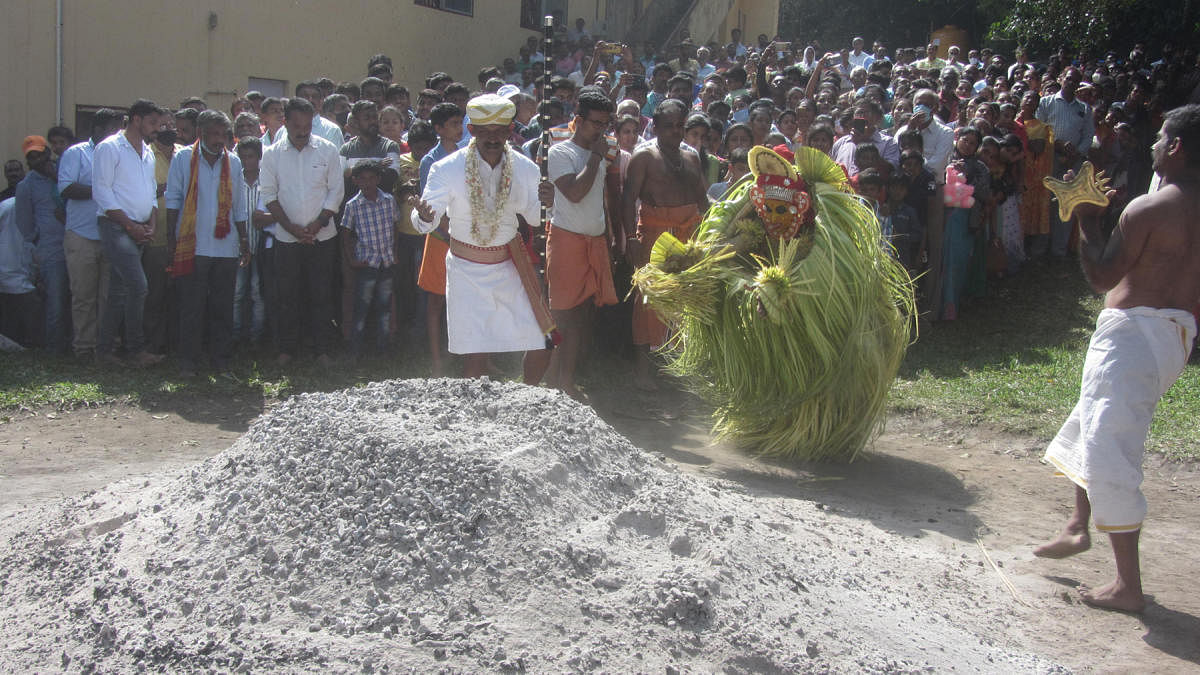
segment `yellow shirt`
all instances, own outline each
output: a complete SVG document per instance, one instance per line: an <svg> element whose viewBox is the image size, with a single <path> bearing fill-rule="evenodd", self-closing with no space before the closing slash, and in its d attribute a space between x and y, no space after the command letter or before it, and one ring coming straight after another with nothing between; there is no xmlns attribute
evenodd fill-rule
<svg viewBox="0 0 1200 675"><path fill-rule="evenodd" d="M166 154L157 143L150 143L155 159L155 181L158 186L164 186L167 182L170 163L174 153L185 146L175 144L171 154ZM165 202L165 196L160 187L160 195L157 201L156 221L154 235L149 245L165 247L168 243L167 236L167 227L174 224L168 224Z"/></svg>

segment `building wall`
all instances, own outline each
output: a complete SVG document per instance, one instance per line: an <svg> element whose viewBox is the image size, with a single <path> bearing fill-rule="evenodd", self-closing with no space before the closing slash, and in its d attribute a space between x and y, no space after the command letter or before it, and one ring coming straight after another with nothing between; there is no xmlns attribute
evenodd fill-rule
<svg viewBox="0 0 1200 675"><path fill-rule="evenodd" d="M185 97L197 95L226 112L235 95L246 92L249 77L284 80L289 94L297 81L323 76L339 81L363 79L369 56L383 51L394 60L395 81L416 90L427 73L442 69L474 88L479 67L514 56L527 37L540 33L521 28L517 0L475 0L473 17L416 6L411 0L362 0L348 4L306 0L193 0L189 3L154 0L63 0L63 119L73 127L76 106L127 105L141 96L173 108ZM49 0L10 2L0 26L0 56L7 65L3 81L6 94L0 102L0 158L18 157L22 138L31 133L41 134L55 122L55 1ZM567 16L591 19L596 14L597 0L571 0ZM216 26L210 29L210 13L215 13Z"/></svg>
<svg viewBox="0 0 1200 675"><path fill-rule="evenodd" d="M743 43L752 45L756 43L757 34L764 33L773 38L778 29L780 0L735 0L734 4L722 26L718 41L722 44L730 42L730 31L736 28L741 28L743 33Z"/></svg>

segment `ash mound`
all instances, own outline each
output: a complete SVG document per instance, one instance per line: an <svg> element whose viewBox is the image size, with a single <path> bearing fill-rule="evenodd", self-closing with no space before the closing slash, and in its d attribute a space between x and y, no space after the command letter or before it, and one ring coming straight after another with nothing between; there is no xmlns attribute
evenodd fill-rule
<svg viewBox="0 0 1200 675"><path fill-rule="evenodd" d="M692 478L637 449L588 409L550 390L479 380L388 381L341 392L296 396L262 417L231 448L185 472L115 486L48 508L23 512L0 527L7 545L0 559L0 636L10 648L0 658L6 671L59 666L66 670L388 671L393 670L722 670L727 672L886 671L952 667L989 671L1053 671L1057 667L996 643L969 580L959 579L964 597L931 598L920 580L953 572L952 560L911 560L924 554L853 521L844 521L805 503L753 496L730 484Z"/></svg>

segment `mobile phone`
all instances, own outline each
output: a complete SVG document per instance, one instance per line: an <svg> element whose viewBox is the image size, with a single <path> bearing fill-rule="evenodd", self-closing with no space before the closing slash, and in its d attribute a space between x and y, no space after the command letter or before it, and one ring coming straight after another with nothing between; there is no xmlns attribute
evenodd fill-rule
<svg viewBox="0 0 1200 675"><path fill-rule="evenodd" d="M775 42L776 50L781 53L790 51L791 47L791 42Z"/></svg>
<svg viewBox="0 0 1200 675"><path fill-rule="evenodd" d="M601 48L600 53L608 55L617 55L622 53L623 45L619 43L607 43Z"/></svg>

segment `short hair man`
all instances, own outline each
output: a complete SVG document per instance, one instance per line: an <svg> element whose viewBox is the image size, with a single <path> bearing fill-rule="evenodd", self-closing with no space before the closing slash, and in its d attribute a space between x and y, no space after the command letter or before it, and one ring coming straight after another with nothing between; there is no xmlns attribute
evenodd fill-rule
<svg viewBox="0 0 1200 675"><path fill-rule="evenodd" d="M355 188L362 188L352 177L353 167L365 161L380 161L378 187L390 196L395 184L397 173L392 167L399 161L401 153L399 144L380 135L379 107L371 100L365 98L352 105L351 119L359 134L345 143L339 149L346 180L344 194L353 196ZM355 280L359 270L350 264L348 257L342 256L342 324L352 332L354 324L353 320Z"/></svg>
<svg viewBox="0 0 1200 675"><path fill-rule="evenodd" d="M145 351L144 328L144 303L148 287L141 259L141 248L153 238L156 221L157 197L153 152L148 142L157 131L160 109L151 101L139 99L130 107L125 129L100 142L95 149L93 161L93 196L97 205L97 222L103 247L110 266L110 283L107 302L101 321L99 340L96 350L98 360L109 365L126 365L114 352L118 328L123 320L128 364L139 368L159 363L164 356Z"/></svg>
<svg viewBox="0 0 1200 675"><path fill-rule="evenodd" d="M283 113L284 103L282 99L274 97L264 99L260 108L260 120L265 128L260 140L264 148L273 144L284 134L280 133L284 125L284 117Z"/></svg>
<svg viewBox="0 0 1200 675"><path fill-rule="evenodd" d="M76 358L92 358L97 345L99 318L106 303L109 283L109 267L103 248L97 222L97 207L92 195L92 173L94 152L98 143L121 130L123 115L112 109L102 108L93 114L90 139L67 148L60 160L58 167L58 189L66 205L66 219L63 245L66 260L72 300L71 308L74 333L72 347Z"/></svg>
<svg viewBox="0 0 1200 675"><path fill-rule="evenodd" d="M45 137L55 160L61 157L67 148L76 142L75 134L69 127L63 126L53 126L47 132Z"/></svg>
<svg viewBox="0 0 1200 675"><path fill-rule="evenodd" d="M541 180L538 166L508 145L515 108L510 100L493 94L473 98L468 107L472 140L469 146L434 166L413 216L414 226L426 232L434 230L446 215L451 243L447 264L447 321L450 352L465 355L464 376L477 377L486 373L489 352L525 351L524 382L538 384L547 369L555 329L538 280L518 233L518 217L533 225L540 220L539 206L553 206L553 184Z"/></svg>
<svg viewBox="0 0 1200 675"><path fill-rule="evenodd" d="M174 113L176 131L178 143L185 145L191 145L195 143L197 138L196 120L199 114L199 110L192 108L181 108Z"/></svg>
<svg viewBox="0 0 1200 675"><path fill-rule="evenodd" d="M177 150L186 146L176 145L177 134L173 115L164 110L159 117L159 125L150 144L155 156L155 177L158 199L156 206L154 236L142 247L142 265L147 281L147 294L144 305L144 330L148 352L165 354L175 343L178 325L171 325L173 316L177 314L178 308L175 303L175 287L169 275L171 263L169 244L169 233L174 224L168 217L165 196L171 162Z"/></svg>
<svg viewBox="0 0 1200 675"><path fill-rule="evenodd" d="M341 127L337 124L318 114L314 118L311 123L313 133L328 141L336 147L340 146L345 140ZM295 87L295 97L303 98L309 102L315 111L320 111L324 100L327 95L323 93L319 83L312 81L301 81Z"/></svg>
<svg viewBox="0 0 1200 675"><path fill-rule="evenodd" d="M285 108L285 137L265 150L260 172L260 198L276 221L274 255L275 281L279 290L278 321L280 364L286 364L293 360L299 348L302 308L307 307L318 364L331 365L330 353L334 346L332 282L336 256L335 229L332 220L342 201L344 187L338 147L313 132L317 112L309 100L298 97L289 100Z"/></svg>
<svg viewBox="0 0 1200 675"><path fill-rule="evenodd" d="M0 191L0 201L11 198L15 195L16 186L24 178L25 174L24 166L20 160L11 159L4 162L4 175L7 182L7 187L2 191Z"/></svg>
<svg viewBox="0 0 1200 675"><path fill-rule="evenodd" d="M657 107L652 120L657 136L654 142L642 144L634 152L627 167L622 196L621 218L623 237L616 242L635 267L645 265L655 241L664 233L669 232L681 240L689 239L709 203L698 153L682 146L685 121L689 107L676 99L667 99ZM653 390L658 386L651 376L649 349L666 344L668 329L643 302L634 301L633 342L640 349L635 383L642 389Z"/></svg>
<svg viewBox="0 0 1200 675"><path fill-rule="evenodd" d="M615 107L609 97L595 87L586 87L579 93L575 121L575 130L570 140L553 145L548 152L549 177L556 189L552 229L547 240L546 278L549 289L549 304L563 337L560 353L549 376L549 383L577 400L582 396L575 385L574 376L585 334L591 326L594 307L617 304L609 260L611 233L606 225L606 208L619 193L620 169L609 157L610 147L606 135Z"/></svg>
<svg viewBox="0 0 1200 675"><path fill-rule="evenodd" d="M1074 483L1074 511L1058 538L1034 550L1035 556L1063 558L1090 548L1089 521L1108 534L1116 563L1116 580L1102 587L1083 589L1082 599L1093 606L1140 613L1146 606L1141 584L1138 542L1147 504L1141 490L1144 443L1157 402L1183 370L1197 331L1192 311L1200 300L1200 242L1195 205L1200 192L1200 105L1187 105L1168 112L1152 149L1154 171L1163 177L1161 189L1130 201L1110 235L1104 233L1104 209L1085 204L1074 210L1082 232L1080 257L1085 275L1095 291L1106 292L1105 309L1100 313L1085 362L1079 401L1046 452L1046 459Z"/></svg>
<svg viewBox="0 0 1200 675"><path fill-rule="evenodd" d="M30 170L17 187L14 206L15 221L27 244L34 247L37 264L37 277L44 313L44 335L46 348L52 355L65 355L70 347L68 274L63 245L64 227L57 217L56 180L57 168L55 164L53 152L45 138L41 136L29 136L23 141L22 150Z"/></svg>
<svg viewBox="0 0 1200 675"><path fill-rule="evenodd" d="M445 260L449 248L448 237L444 226L426 234L417 282L420 289L426 293L426 327L431 357L433 375L438 376L443 374L441 319L445 312L446 278ZM468 143L463 138L463 123L464 111L453 103L444 102L435 105L430 113L430 123L439 139L439 143L421 158L418 173L418 194L423 191L432 166L437 162L453 154Z"/></svg>
<svg viewBox="0 0 1200 675"><path fill-rule="evenodd" d="M179 149L171 161L165 198L170 226L168 233L172 275L176 281L180 310L180 373L186 377L195 376L202 354L203 335L208 334L211 367L218 372L228 371L233 349L233 320L234 294L238 267L249 264L250 252L247 225L248 211L240 161L226 149L225 143L231 124L223 112L210 110L200 113L198 124L200 138L196 145Z"/></svg>

